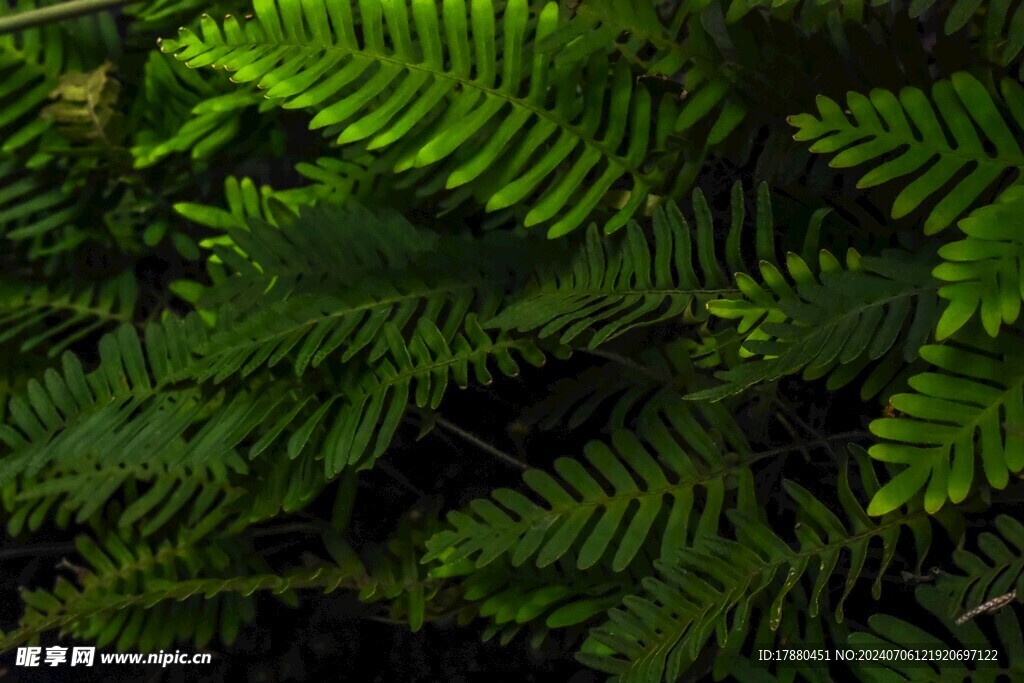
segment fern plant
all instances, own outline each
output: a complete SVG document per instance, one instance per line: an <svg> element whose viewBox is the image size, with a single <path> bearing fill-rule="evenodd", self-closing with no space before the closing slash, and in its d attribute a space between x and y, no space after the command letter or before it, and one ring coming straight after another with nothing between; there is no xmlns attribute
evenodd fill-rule
<svg viewBox="0 0 1024 683"><path fill-rule="evenodd" d="M312 627L321 656L390 681L461 676L407 650L442 650L524 678L610 675L612 681L983 680L1019 676L1024 531L1014 515L1024 469L1024 348L1021 341L1024 4L1011 0L938 2L701 0L162 0L146 3L18 1L0 9L0 593L16 608L0 617L0 651L87 643L106 651L202 650L223 653L213 677L232 678L232 659L255 658L275 672L304 654L269 649ZM828 662L765 662L763 652L857 652L885 647L993 649L995 661L907 663L831 657ZM388 642L370 632L374 622L405 626L416 639ZM323 639L335 632L354 642L351 652Z"/></svg>

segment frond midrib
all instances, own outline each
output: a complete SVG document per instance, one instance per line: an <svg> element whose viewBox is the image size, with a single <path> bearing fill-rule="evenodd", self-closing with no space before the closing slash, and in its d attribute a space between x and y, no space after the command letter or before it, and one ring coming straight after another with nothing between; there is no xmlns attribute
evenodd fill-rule
<svg viewBox="0 0 1024 683"><path fill-rule="evenodd" d="M164 465L159 469L152 467L146 462L139 463L125 461L105 470L96 470L94 462L76 471L69 468L47 477L46 482L53 482L84 477L91 479L90 475L100 476L114 472L122 473L125 478L132 477L135 481L148 483L163 476L181 482L194 482L205 487L214 486L228 493L242 493L247 490L242 487L231 485L229 481L208 476L210 471L202 467L183 467L179 469L172 469ZM17 502L29 501L53 495L62 496L69 495L72 491L65 489L58 489L40 495L34 488L29 488L15 495L13 500Z"/></svg>
<svg viewBox="0 0 1024 683"><path fill-rule="evenodd" d="M197 594L235 592L246 594L264 589L315 588L334 590L348 579L358 578L342 568L318 567L281 575L274 574L208 579L192 579L174 582L166 588L156 588L127 595L104 595L97 597L83 590L76 591L74 599L62 602L62 611L57 615L46 615L41 619L9 633L0 633L0 641L8 650L40 633L76 623L96 615L142 605L147 605L172 599L180 601ZM356 590L360 587L358 581L353 580L349 587ZM71 611L77 606L80 611ZM186 592L181 596L183 586Z"/></svg>
<svg viewBox="0 0 1024 683"><path fill-rule="evenodd" d="M997 411L1008 402L1006 397L1010 397L1015 391L1024 389L1024 369L1018 373L1017 379L1007 386L989 405L981 407L975 418L963 423L950 423L938 420L923 420L912 415L907 414L914 422L922 425L935 424L944 424L955 428L958 435L969 435L973 442L981 421L993 411ZM951 438L938 445L948 454L960 438ZM986 384L978 378L961 375L957 375L977 384L982 384L987 387L994 388L991 384ZM955 375L957 374L944 369L942 375Z"/></svg>
<svg viewBox="0 0 1024 683"><path fill-rule="evenodd" d="M103 320L107 322L130 323L139 326L132 316L123 312L115 312L110 309L78 304L72 301L63 301L40 298L31 295L22 299L15 299L13 305L6 307L0 306L0 310L15 311L21 309L31 309L35 310L50 309L65 312L72 312L84 317L91 317Z"/></svg>
<svg viewBox="0 0 1024 683"><path fill-rule="evenodd" d="M984 147L979 144L980 154L972 154L964 150L966 145L955 140L955 146L949 146L948 140L940 144L934 141L931 136L921 140L912 135L908 137L897 132L859 123L849 127L873 132L867 137L851 142L832 154L839 154L849 149L853 149L880 139L894 140L900 142L895 147L905 145L910 149L918 148L930 151L929 162L936 157L952 157L963 160L961 167L969 162L975 162L979 165L994 165L1010 168L1018 168L1024 166L1024 152L1014 155L1002 155L990 156L984 152ZM842 132L843 128L836 128L828 131L825 135L831 136ZM983 134L985 130L976 126ZM929 163L928 169L934 165ZM829 139L823 135L822 139ZM895 158L902 158L902 154Z"/></svg>
<svg viewBox="0 0 1024 683"><path fill-rule="evenodd" d="M381 379L380 375L372 370L377 381L376 391L401 383L421 375L429 374L432 370L453 365L463 361L467 361L474 357L492 355L494 351L505 349L509 350L518 348L524 342L514 339L505 339L481 346L475 346L466 351L455 353L422 365L412 366L407 369ZM363 390L360 395L367 395L374 392Z"/></svg>
<svg viewBox="0 0 1024 683"><path fill-rule="evenodd" d="M502 532L520 527L529 528L542 519L564 517L579 509L608 507L615 502L639 500L654 497L660 497L678 490L695 488L711 481L723 478L734 472L744 469L758 460L779 454L777 449L749 454L744 460L711 470L698 477L662 487L643 489L633 493L620 493L595 499L586 499L573 506L555 506L543 510L537 514L520 517L518 521L504 525L487 524L479 525ZM572 482L565 482L570 486Z"/></svg>
<svg viewBox="0 0 1024 683"><path fill-rule="evenodd" d="M464 281L453 281L450 285L417 290L397 296L375 299L370 302L347 308L310 320L306 320L268 335L255 338L246 338L242 343L226 346L213 353L202 355L196 365L205 366L208 360L236 353L241 349L247 347L251 348L258 347L289 336L298 331L326 321L352 315L358 315L367 311L418 299L426 299L437 294L448 294L477 289L477 283ZM190 372L196 368L186 368L171 381L178 381L191 378Z"/></svg>
<svg viewBox="0 0 1024 683"><path fill-rule="evenodd" d="M901 292L885 298L869 302L844 312L834 318L828 318L824 323L811 325L785 314L780 305L781 299L776 301L776 306L770 309L764 309L766 312L765 317L775 310L784 314L787 320L792 322L812 333L828 331L851 318L858 319L866 311L873 308L887 306L892 302L903 298L919 296L928 292L937 291L942 284L934 280L931 285ZM767 321L763 320L750 332L760 329L760 325ZM779 358L782 356L763 356L769 360ZM775 335L770 335L773 341L779 341ZM798 338L804 339L812 335L808 334ZM805 304L810 303L800 298L801 303ZM747 341L745 336L742 341Z"/></svg>
<svg viewBox="0 0 1024 683"><path fill-rule="evenodd" d="M722 591L715 590L715 595L728 596L735 592L738 588L747 586L770 570L774 575L782 567L794 565L795 561L808 560L827 553L834 549L838 551L864 540L869 541L873 538L881 536L890 529L905 526L920 517L929 518L928 514L921 509L863 531L845 537L839 541L817 544L813 548L795 550L791 548L784 558L764 563L736 580L728 586L724 586ZM672 622L682 627L673 632L672 638L663 637L669 632L661 631L661 638L646 645L641 645L642 651L646 653L656 648L669 647L679 642L690 629L694 619L684 620L674 619ZM706 615L710 611L717 609L718 603L712 600L702 608L689 613L693 617ZM756 553L757 557L764 559L760 553Z"/></svg>
<svg viewBox="0 0 1024 683"><path fill-rule="evenodd" d="M603 156L636 179L647 184L655 177L656 173L643 174L638 165L634 165L626 158L618 155L606 145L595 138L589 136L577 126L553 115L553 113L533 103L528 99L514 96L499 88L485 86L474 80L458 76L443 70L437 71L424 64L404 61L393 55L378 54L364 49L356 50L342 48L336 45L313 42L303 43L288 40L282 41L264 40L266 41L240 41L229 43L231 48L256 50L268 46L275 46L299 52L306 50L331 52L358 57L389 64L411 71L418 71L430 75L437 80L447 80L459 85L505 101L509 105L530 111L536 117L545 119L559 128L568 131L585 145L598 151ZM209 43L202 43L209 48Z"/></svg>

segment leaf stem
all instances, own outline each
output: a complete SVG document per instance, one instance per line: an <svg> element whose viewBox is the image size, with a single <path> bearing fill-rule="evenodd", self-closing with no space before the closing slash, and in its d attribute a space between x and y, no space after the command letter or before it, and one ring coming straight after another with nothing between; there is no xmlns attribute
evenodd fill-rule
<svg viewBox="0 0 1024 683"><path fill-rule="evenodd" d="M75 552L76 548L75 543L67 543L39 544L26 547L0 549L0 560L5 560L26 557L42 556Z"/></svg>
<svg viewBox="0 0 1024 683"><path fill-rule="evenodd" d="M437 425L503 461L508 464L523 470L529 469L528 465L490 444L473 434L468 432L451 422L439 416L434 416L434 421Z"/></svg>
<svg viewBox="0 0 1024 683"><path fill-rule="evenodd" d="M69 0L69 1L54 5L21 12L8 16L0 17L0 35L74 18L134 3L139 0Z"/></svg>
<svg viewBox="0 0 1024 683"><path fill-rule="evenodd" d="M802 450L827 444L834 441L859 440L867 439L872 436L870 432L862 430L855 430L826 436L822 438L800 443L796 443L764 451L756 452L754 454L758 459L778 455L797 450Z"/></svg>

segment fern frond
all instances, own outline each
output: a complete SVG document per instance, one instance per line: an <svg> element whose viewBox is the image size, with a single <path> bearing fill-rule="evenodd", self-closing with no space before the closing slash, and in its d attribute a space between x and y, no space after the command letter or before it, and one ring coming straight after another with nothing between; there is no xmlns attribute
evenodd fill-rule
<svg viewBox="0 0 1024 683"><path fill-rule="evenodd" d="M1014 0L999 0L995 2L982 4L976 0L956 0L947 6L939 5L937 9L946 15L942 27L946 35L950 35L974 24L978 25L982 49L990 60L997 64L1008 65L1019 55L1024 43L1024 6ZM917 18L936 6L936 0L920 0L909 3L908 13L913 18Z"/></svg>
<svg viewBox="0 0 1024 683"><path fill-rule="evenodd" d="M228 199L234 214L209 213L225 229L227 241L209 244L223 267L212 285L198 300L202 307L218 309L222 324L211 334L209 348L204 351L206 369L201 375L223 379L241 368L243 375L268 360L271 367L294 347L298 349L296 372L301 373L310 364L315 368L331 353L340 349L343 362L370 346L372 360L384 352L384 340L374 336L387 321L403 329L423 314L440 328L448 340L458 331L467 312L474 310L487 317L504 288L510 264L516 263L517 245L503 238L482 240L442 239L432 232L415 228L399 214L387 211L371 212L357 205L303 209L298 219L275 207L276 193L264 193L269 200L261 205L253 183L227 183L228 189L240 190L240 197ZM241 217L267 213L276 226L251 219L241 226ZM256 362L244 365L251 355Z"/></svg>
<svg viewBox="0 0 1024 683"><path fill-rule="evenodd" d="M188 461L184 440L177 453L164 459L139 462L133 457L119 457L119 453L99 457L91 453L68 464L58 464L46 468L35 476L21 476L4 487L3 496L4 507L10 515L7 525L8 533L16 536L23 529L34 531L52 516L62 528L73 520L75 524L82 524L104 509L111 499L118 497L122 506L116 520L119 529L137 528L140 536L145 537L162 528L178 515L189 526L197 525L218 506L230 504L241 496L245 489L228 472L245 473L249 467L236 453L230 452L215 461L202 464Z"/></svg>
<svg viewBox="0 0 1024 683"><path fill-rule="evenodd" d="M622 604L609 612L606 624L593 630L577 657L586 665L616 675L618 680L676 681L708 646L713 632L722 651L730 652L746 641L755 609L761 611L772 631L780 627L791 593L804 579L813 581L809 591L808 617L815 618L825 610L826 589L844 554L849 558L844 594L835 605L836 622L843 621L843 603L864 570L871 543L879 542L882 548L874 594L878 598L882 574L891 560L902 529L907 526L918 541L919 554L927 553L932 528L924 511L894 513L877 523L868 518L844 476L839 483L839 501L848 521L842 520L800 486L786 481L786 490L799 504L804 516L796 529L798 545L792 548L763 524L735 512L728 513L735 527L737 542L710 535L672 557L655 561L660 575L642 580L643 594L625 598ZM863 471L869 491L877 484L868 465Z"/></svg>
<svg viewBox="0 0 1024 683"><path fill-rule="evenodd" d="M204 300L205 304L229 302L239 311L251 310L268 296L279 301L298 294L329 293L344 296L347 290L355 290L354 298L394 298L394 290L403 286L424 289L434 286L439 292L446 287L428 280L440 278L445 269L468 265L470 251L479 262L481 252L498 251L498 244L465 240L441 241L434 232L416 228L395 211L370 211L354 203L341 207L303 207L299 219L284 210L290 208L269 188L257 190L251 181L234 182L230 179L225 183L230 213L179 204L177 210L200 217L224 229L227 242L213 241L209 246L224 265L225 273L217 278ZM238 300L240 293L249 289L257 298ZM421 268L411 267L414 261L425 262ZM499 259L485 265L498 268Z"/></svg>
<svg viewBox="0 0 1024 683"><path fill-rule="evenodd" d="M920 662L879 661L877 665L855 667L855 675L861 680L875 682L902 680L938 683L968 680L989 683L1005 680L1014 680L1024 675L1024 639L1021 634L1020 615L1015 608L1006 608L995 615L994 639L973 622L954 626L946 617L949 595L937 585L921 585L915 592L917 603L932 617L930 623L947 627L941 632L922 628L920 622L910 623L900 618L886 614L874 614L868 620L869 631L858 631L850 635L848 642L859 649L888 649L905 647L921 650L938 651L933 659ZM944 657L941 652L965 652L973 649L989 653L996 651L999 659Z"/></svg>
<svg viewBox="0 0 1024 683"><path fill-rule="evenodd" d="M957 617L957 624L970 620L965 617L991 601L1010 596L1010 601L1019 602L1024 595L1024 525L1009 515L999 515L992 521L996 533L985 531L978 534L975 540L978 550L983 556L959 547L953 552L952 560L961 573L946 572L941 575L938 584L941 589L951 596L946 605L946 617Z"/></svg>
<svg viewBox="0 0 1024 683"><path fill-rule="evenodd" d="M744 273L736 274L737 285L746 298L710 301L706 306L713 316L738 320L738 331L744 336L743 354L762 357L716 374L728 384L689 395L689 399L716 399L742 391L746 387L802 371L804 379L813 380L829 375L827 387L834 390L850 382L869 367L873 368L863 384L862 397L869 398L891 384L894 376L918 356L918 349L930 339L938 313L937 283L932 279L930 261L899 251L889 251L878 257L862 257L851 249L845 267L828 251L820 252L817 278L804 259L790 252L787 256L788 279L777 267L763 262L760 267L763 285Z"/></svg>
<svg viewBox="0 0 1024 683"><path fill-rule="evenodd" d="M197 544L186 540L151 547L126 536L109 535L98 543L85 536L78 538L77 548L91 568L76 568L80 587L61 577L52 591L39 590L22 593L27 607L18 629L0 636L0 652L35 639L47 630L62 629L78 637L91 639L100 647L113 642L116 648L149 651L166 648L175 642L190 641L203 648L217 634L227 645L233 641L241 625L255 616L252 592L266 589L294 603L294 589L317 588L330 591L345 583L354 586L358 568L325 566L272 574L246 544L223 539ZM193 578L198 572L213 575L206 578Z"/></svg>
<svg viewBox="0 0 1024 683"><path fill-rule="evenodd" d="M530 365L539 366L545 362L545 355L532 341L511 339L504 335L494 338L487 336L471 314L465 318L465 328L448 342L437 326L421 318L410 341L406 342L394 324L388 322L380 332L387 351L367 368L358 367L343 374L339 381L339 390L318 406L316 411L288 441L288 456L295 458L306 449L310 431L334 418L320 445L328 477L346 468L369 468L388 446L411 400L421 408L437 409L451 383L464 388L471 380L482 385L491 384L493 377L489 364L493 363L502 375L515 376L520 372L513 351ZM329 412L336 401L341 403L331 416Z"/></svg>
<svg viewBox="0 0 1024 683"><path fill-rule="evenodd" d="M737 452L749 450L746 441L727 407L719 402L686 402L681 398L684 393L707 384L691 357L703 351L694 340L681 339L658 345L627 357L607 352L595 352L598 357L608 359L605 364L591 367L577 373L575 377L563 378L553 385L544 399L524 412L519 420L526 426L545 430L574 430L589 422L596 429L607 432L631 426L633 421L642 421L648 413L666 410L684 410L703 425L699 432L722 434Z"/></svg>
<svg viewBox="0 0 1024 683"><path fill-rule="evenodd" d="M54 186L51 175L47 180L48 173L58 173L57 169L45 167L36 172L27 172L14 161L0 160L0 238L29 245L29 254L33 258L71 249L86 239L86 234L72 223L82 211L80 198L75 196L67 184Z"/></svg>
<svg viewBox="0 0 1024 683"><path fill-rule="evenodd" d="M942 195L924 222L925 234L934 234L946 228L987 191L1024 169L1024 155L1017 141L1024 121L1024 87L1006 78L1001 83L1002 103L993 98L981 82L964 71L933 85L930 101L921 89L906 86L898 95L878 88L868 96L850 91L846 103L855 120L851 122L839 104L824 96L818 96L819 118L807 113L789 118L798 131L793 138L799 141L817 140L810 148L811 152L837 154L829 166L846 168L872 162L873 167L858 183L858 188L868 188L903 177L906 184L892 205L892 218L901 218L929 201L930 196Z"/></svg>
<svg viewBox="0 0 1024 683"><path fill-rule="evenodd" d="M1024 470L1024 366L1020 333L999 336L995 341L973 330L965 330L943 345L926 345L920 349L920 356L933 366L933 370L910 377L909 384L914 393L895 394L889 401L903 416L875 419L870 426L871 432L885 441L869 448L874 459L906 466L872 498L869 510L872 515L883 514L904 504L924 488L924 506L930 513L939 510L948 500L954 503L962 502L972 490L978 459L988 485L1001 489L1008 485L1010 474Z"/></svg>
<svg viewBox="0 0 1024 683"><path fill-rule="evenodd" d="M135 133L131 150L136 168L149 168L172 154L188 152L192 160L206 160L232 142L241 132L240 121L241 111L260 103L259 95L251 88L229 91L206 79L198 72L185 68L161 53L151 53L145 65L140 93L135 105L136 113L142 124Z"/></svg>
<svg viewBox="0 0 1024 683"><path fill-rule="evenodd" d="M0 92L0 101L3 105L4 115L0 119L0 131L4 131L4 139L0 151L10 153L37 138L51 126L52 122L32 116L47 100L64 65L63 40L53 40L54 27L41 29L51 34L45 44L52 44L60 48L61 52L48 54L44 52L39 29L31 29L33 35L8 34L0 37L0 50L4 87ZM9 3L5 3L0 10L4 14L12 12Z"/></svg>
<svg viewBox="0 0 1024 683"><path fill-rule="evenodd" d="M296 171L309 181L309 186L319 199L335 204L342 204L350 199L363 200L372 194L379 184L379 174L376 169L372 155L366 154L352 157L320 157L312 163L302 162L296 165ZM283 192L287 193L305 191L305 187Z"/></svg>
<svg viewBox="0 0 1024 683"><path fill-rule="evenodd" d="M176 212L193 223L219 231L231 229L249 230L249 223L255 220L264 221L276 227L293 220L304 208L327 205L344 205L350 201L363 199L375 189L377 178L366 158L351 160L329 157L320 157L313 163L302 162L296 165L295 171L311 182L303 186L280 190L267 185L257 186L251 178L230 176L224 180L224 208L190 202L178 202L173 205ZM209 249L216 245L229 246L235 243L228 235L206 238L200 245ZM213 262L220 262L218 257L212 256Z"/></svg>
<svg viewBox="0 0 1024 683"><path fill-rule="evenodd" d="M271 186L263 185L258 187L250 177L238 178L230 175L224 182L224 201L226 208L206 205L190 202L178 202L173 205L175 212L195 224L217 230L232 228L247 230L250 222L261 220L275 227L279 224L269 201L277 194ZM234 243L229 238L221 236L206 239L201 245L208 248L217 244L230 245Z"/></svg>
<svg viewBox="0 0 1024 683"><path fill-rule="evenodd" d="M686 315L699 316L708 300L734 292L716 254L714 229L710 209L701 191L695 189L693 197L697 231L695 240L688 223L674 203L656 209L653 221L653 240L649 242L642 227L632 222L621 236L602 240L595 229L588 230L586 244L576 252L567 266L557 265L541 273L533 288L486 324L505 330L534 331L542 338L557 335L560 342L567 345L582 336L588 348L594 348L630 330ZM737 184L732 193L732 221L727 241L726 264L738 271L746 271L741 254L741 237L744 225L744 209L741 189ZM770 204L765 185L759 188L756 235L758 257L770 261L775 261Z"/></svg>
<svg viewBox="0 0 1024 683"><path fill-rule="evenodd" d="M557 65L584 62L590 55L614 49L630 63L643 70L654 87L678 88L683 100L678 112L663 101L656 116L665 118L659 125L693 142L698 159L707 149L722 143L747 117L749 108L728 57L722 53L699 20L700 4L683 3L676 11L669 27L664 24L653 2L624 3L611 0L592 0L580 3L572 18L538 43L537 50L554 52ZM692 183L697 164L691 161L685 173ZM673 190L688 189L688 183L677 184ZM705 133L703 138L692 133L699 129ZM678 38L685 25L685 39Z"/></svg>
<svg viewBox="0 0 1024 683"><path fill-rule="evenodd" d="M357 17L350 4L280 0L256 3L255 20L243 23L230 16L219 26L211 20L203 21L201 35L185 29L176 40L164 40L160 48L194 68L216 64L232 72L234 82L255 83L287 108L312 108L318 112L310 124L314 128L327 127L342 145L362 141L369 149L396 148L395 171L443 164L448 189L472 183L494 211L529 199L532 207L525 217L526 226L553 221L547 234L561 236L582 224L612 186L626 177L630 185L629 200L604 226L608 232L621 226L644 203L655 179L641 167L651 147L651 97L642 86L635 85L626 66L610 72L607 62L599 59L583 72L583 98L576 94L580 73L562 74L551 65L551 55L535 51L531 46L558 26L558 5L548 3L535 22L530 20L527 0L509 1L499 16L491 2L474 2L468 15L464 0L444 2L440 19L435 2L362 3ZM494 163L504 153L505 163Z"/></svg>
<svg viewBox="0 0 1024 683"><path fill-rule="evenodd" d="M45 344L50 358L55 357L76 342L111 327L133 321L137 291L134 275L126 273L111 281L97 285L51 289L44 286L28 286L0 280L0 342L24 337L19 350L26 352Z"/></svg>
<svg viewBox="0 0 1024 683"><path fill-rule="evenodd" d="M505 561L495 562L480 570L470 561L443 564L430 569L429 577L458 579L463 601L470 603L460 611L464 618L481 617L490 623L482 635L485 641L497 636L502 643L507 643L526 627L531 631L530 644L535 648L553 630L572 629L588 622L620 602L633 588L647 569L615 573L593 570L582 571L564 561L539 569L528 566L515 567Z"/></svg>
<svg viewBox="0 0 1024 683"><path fill-rule="evenodd" d="M457 592L447 577L433 576L417 561L423 552L425 542L438 526L436 507L429 504L416 506L400 519L396 529L385 544L368 548L362 552L365 573L358 596L359 600L366 603L387 603L392 618L406 620L413 631L419 631L426 621L449 614L457 608ZM355 554L347 544L328 533L325 537L325 543L334 561L343 567L349 563L345 559Z"/></svg>
<svg viewBox="0 0 1024 683"><path fill-rule="evenodd" d="M251 465L249 476L241 482L248 494L231 507L239 513L232 530L241 529L273 518L282 514L291 514L301 512L324 490L328 483L324 476L324 467L313 457L303 457L295 460L280 457L259 459ZM272 429L260 432L261 438L267 434L277 435ZM346 475L342 475L342 482L346 481ZM288 408L294 410L294 405Z"/></svg>
<svg viewBox="0 0 1024 683"><path fill-rule="evenodd" d="M266 224L235 232L235 240L263 263L223 247L216 252L239 274L228 278L233 305L218 309L216 328L208 331L197 316L147 326L144 346L131 329L123 328L99 341L100 367L86 377L78 360L65 354L63 375L48 371L44 383L30 381L26 395L10 399L11 425L0 432L11 453L0 461L0 475L10 476L28 468L30 474L49 462L67 463L85 452L119 453L127 449L139 458L158 457L179 447L178 437L188 437L188 451L199 460L218 457L252 436L251 456L268 448L294 420L302 420L300 431L289 435L288 454L295 458L311 443L310 457L323 459L329 477L347 465L366 467L384 451L412 395L418 406L436 408L451 380L464 387L471 377L485 384L491 380L490 361L506 376L519 372L513 352L535 366L545 358L533 341L487 335L476 322L476 310L490 316L504 287L504 273L493 274L467 241L444 242L455 262L438 255L429 266L438 280L432 283L412 276L404 284L381 278L388 268L402 268L425 242L411 226L392 217L393 228L367 238L375 223L347 223L350 240L339 239L335 218L369 218L369 213L336 208L326 213L310 213L281 231ZM367 362L347 365L339 376L329 372L317 382L296 383L292 390L260 392L268 377L258 374L287 358L298 376L337 354L343 363L365 352ZM230 394L208 385L251 376L247 386ZM484 271L476 284L466 276L469 263ZM272 410L280 410L283 418L271 426L262 423ZM337 421L327 430L320 428L334 405ZM501 277L499 289L483 287L488 277Z"/></svg>
<svg viewBox="0 0 1024 683"><path fill-rule="evenodd" d="M1024 188L1016 186L1007 189L994 204L979 208L958 223L959 228L968 237L942 246L938 253L945 261L934 269L934 276L947 283L940 288L939 295L950 301L937 325L936 338L941 341L955 333L977 314L985 331L991 336L997 336L1002 324L1012 325L1018 318L1024 291L1024 239L1020 227L1024 212Z"/></svg>
<svg viewBox="0 0 1024 683"><path fill-rule="evenodd" d="M125 326L99 340L99 367L87 375L80 361L68 351L62 357L63 373L47 370L42 381L30 380L26 392L9 399L9 423L0 427L0 439L8 448L0 462L0 478L5 480L22 472L32 476L48 463L69 464L90 454L130 454L139 461L181 455L180 437L189 432L189 451L197 461L223 456L263 421L270 410L295 399L286 391L272 396L243 390L228 398L223 391L206 395L194 383L176 386L190 376L196 359L191 351L206 332L195 316L186 322L170 319L162 325L147 325L144 347L133 328Z"/></svg>
<svg viewBox="0 0 1024 683"><path fill-rule="evenodd" d="M696 537L714 533L720 524L726 492L734 490L739 509L754 510L753 482L749 464L759 456L748 452L730 456L706 434L695 433L696 422L684 409L666 410L663 418L651 418L637 434L623 429L611 433L610 446L595 440L584 449L585 461L560 457L554 464L558 479L538 469L524 473L524 481L543 504L510 489L496 489L493 500L477 499L466 512L451 512L448 519L453 527L430 540L424 561L439 559L449 563L472 558L480 568L507 554L515 567L533 558L538 567L547 567L564 556L575 556L578 569L590 568L610 554L612 570L621 572L632 562L650 537L659 536L657 555L667 557Z"/></svg>

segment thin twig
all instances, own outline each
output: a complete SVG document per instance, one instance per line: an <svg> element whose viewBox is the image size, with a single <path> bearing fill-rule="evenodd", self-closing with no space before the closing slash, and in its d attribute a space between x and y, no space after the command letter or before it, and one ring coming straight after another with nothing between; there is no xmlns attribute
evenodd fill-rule
<svg viewBox="0 0 1024 683"><path fill-rule="evenodd" d="M811 441L790 445L764 451L753 453L759 458L769 457L792 451L805 449L827 444L834 441L864 439L870 437L870 433L862 430L856 430L832 435Z"/></svg>
<svg viewBox="0 0 1024 683"><path fill-rule="evenodd" d="M400 485L416 495L422 499L429 498L428 494L411 483L407 478L394 468L382 460L376 463L375 467L379 469L388 476L394 480Z"/></svg>
<svg viewBox="0 0 1024 683"><path fill-rule="evenodd" d="M529 466L525 463L495 447L473 434L464 430L451 422L439 416L434 416L434 421L437 425L468 442L474 445L508 464L523 470L529 469Z"/></svg>
<svg viewBox="0 0 1024 683"><path fill-rule="evenodd" d="M791 437L796 441L799 439L799 434L795 428L790 424L784 412L780 411L776 413L776 417L780 423ZM806 446L798 447L806 462L810 462L810 453Z"/></svg>
<svg viewBox="0 0 1024 683"><path fill-rule="evenodd" d="M790 419L798 426L805 430L809 434L817 438L822 438L823 434L819 431L813 428L810 424L803 420L796 409L783 399L777 395L770 398L774 404Z"/></svg>
<svg viewBox="0 0 1024 683"><path fill-rule="evenodd" d="M22 548L0 549L0 560L12 559L20 557L42 556L67 553L75 551L76 547L74 543L60 543L56 544L43 544Z"/></svg>
<svg viewBox="0 0 1024 683"><path fill-rule="evenodd" d="M622 355L600 349L578 348L578 351L616 363L628 368L640 374L651 378L660 383L668 385L672 383L671 378L664 375L651 368L642 365Z"/></svg>
<svg viewBox="0 0 1024 683"><path fill-rule="evenodd" d="M285 534L300 533L322 533L324 529L327 525L322 522L306 521L308 522L298 522L283 524L255 529L250 533L254 537L262 537Z"/></svg>
<svg viewBox="0 0 1024 683"><path fill-rule="evenodd" d="M139 0L71 0L59 4L21 12L8 16L0 17L0 35L74 18L132 4Z"/></svg>

